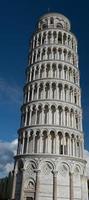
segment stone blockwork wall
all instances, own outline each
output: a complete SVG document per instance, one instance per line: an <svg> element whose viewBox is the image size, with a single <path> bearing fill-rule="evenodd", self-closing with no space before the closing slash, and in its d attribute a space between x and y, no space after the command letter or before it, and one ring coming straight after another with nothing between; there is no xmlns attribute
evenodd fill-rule
<svg viewBox="0 0 89 200"><path fill-rule="evenodd" d="M70 160L68 157L64 156L65 157L53 156L51 158L50 154L47 158L47 156L44 157L39 155L40 156L36 156L35 160L33 155L29 159L29 156L25 157L23 155L23 158L18 160L16 165L17 175L18 177L19 175L18 186L16 192L17 192L16 199L18 200L21 198L25 200L27 200L27 197L31 197L36 200L46 200L44 199L51 200L59 200L63 199L67 200L80 199L78 200L87 199L87 198L88 193L87 188L87 179L84 173L85 167L85 162L84 162L80 159L73 159L71 156ZM20 196L22 197L18 196L19 192L20 189L22 191ZM18 165L19 167L19 172L18 169Z"/></svg>

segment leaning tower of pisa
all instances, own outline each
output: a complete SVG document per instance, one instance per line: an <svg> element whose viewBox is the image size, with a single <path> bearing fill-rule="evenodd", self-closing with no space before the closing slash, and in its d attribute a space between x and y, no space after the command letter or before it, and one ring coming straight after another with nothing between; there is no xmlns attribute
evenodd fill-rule
<svg viewBox="0 0 89 200"><path fill-rule="evenodd" d="M37 25L36 30L32 37L29 53L28 65L26 71L26 83L24 87L24 101L21 110L21 123L20 128L18 131L18 143L17 154L15 160L12 199L19 200L88 200L86 169L86 162L83 158L84 143L84 139L82 125L81 93L80 84L80 80L78 63L77 44L77 38L70 32L71 28L69 20L64 16L58 13L48 13L41 17Z"/></svg>

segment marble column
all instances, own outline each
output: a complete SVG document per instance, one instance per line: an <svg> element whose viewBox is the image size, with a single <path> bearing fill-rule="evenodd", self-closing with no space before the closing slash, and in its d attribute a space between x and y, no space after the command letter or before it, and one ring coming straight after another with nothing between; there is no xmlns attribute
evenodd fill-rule
<svg viewBox="0 0 89 200"><path fill-rule="evenodd" d="M39 149L39 153L42 153L43 145L42 146L43 142L42 139L43 141L42 134L41 132L40 137L40 142L39 147L40 145Z"/></svg>
<svg viewBox="0 0 89 200"><path fill-rule="evenodd" d="M56 88L56 99L60 100L59 99L59 88L57 83Z"/></svg>
<svg viewBox="0 0 89 200"><path fill-rule="evenodd" d="M69 177L70 175L70 200L73 200L74 198L73 183L73 173L70 172Z"/></svg>
<svg viewBox="0 0 89 200"><path fill-rule="evenodd" d="M53 200L57 200L57 174L58 172L57 171L53 171Z"/></svg>
<svg viewBox="0 0 89 200"><path fill-rule="evenodd" d="M35 146L35 142L36 132L34 130L33 138L33 142L32 149L32 153L34 153Z"/></svg>
<svg viewBox="0 0 89 200"><path fill-rule="evenodd" d="M48 135L48 153L51 153L51 137L49 132Z"/></svg>
<svg viewBox="0 0 89 200"><path fill-rule="evenodd" d="M39 200L39 192L40 180L40 170L35 170L36 174L36 179L35 192L35 200Z"/></svg>
<svg viewBox="0 0 89 200"><path fill-rule="evenodd" d="M24 193L24 169L22 169L20 173L22 173L21 178L22 176L21 187L20 196L20 200L24 200L24 195L23 197Z"/></svg>
<svg viewBox="0 0 89 200"><path fill-rule="evenodd" d="M56 136L56 154L59 154L59 137L57 133Z"/></svg>
<svg viewBox="0 0 89 200"><path fill-rule="evenodd" d="M29 132L27 135L27 140L26 153L30 152L29 151Z"/></svg>
<svg viewBox="0 0 89 200"><path fill-rule="evenodd" d="M13 174L13 185L12 189L13 187L12 191L11 200L15 200L15 195L16 183L16 173L14 169Z"/></svg>
<svg viewBox="0 0 89 200"><path fill-rule="evenodd" d="M21 153L20 152L20 137L18 137L18 141L17 154Z"/></svg>
<svg viewBox="0 0 89 200"><path fill-rule="evenodd" d="M26 107L25 116L25 124L23 125L27 126L27 121L28 109Z"/></svg>
<svg viewBox="0 0 89 200"><path fill-rule="evenodd" d="M84 177L83 175L80 175L81 183L81 200L85 199L84 198L83 188L84 180L83 181Z"/></svg>

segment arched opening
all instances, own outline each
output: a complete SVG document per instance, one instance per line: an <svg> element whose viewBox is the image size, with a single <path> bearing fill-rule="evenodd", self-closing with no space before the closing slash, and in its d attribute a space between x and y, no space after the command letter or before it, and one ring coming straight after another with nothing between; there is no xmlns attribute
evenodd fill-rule
<svg viewBox="0 0 89 200"><path fill-rule="evenodd" d="M71 81L72 75L72 70L73 69L69 68L69 81Z"/></svg>
<svg viewBox="0 0 89 200"><path fill-rule="evenodd" d="M74 199L76 199L76 194L78 190L78 196L79 194L80 198L82 198L81 193L81 169L80 165L78 165L76 164L74 171L73 179L74 181L73 180L75 189L74 195ZM87 199L86 197L85 199ZM84 183L83 182L83 184L84 184ZM88 195L88 194L87 193L87 195Z"/></svg>
<svg viewBox="0 0 89 200"><path fill-rule="evenodd" d="M60 106L58 107L59 115L59 125L62 126L62 107Z"/></svg>
<svg viewBox="0 0 89 200"><path fill-rule="evenodd" d="M53 37L54 43L56 42L57 34L55 30L53 33Z"/></svg>
<svg viewBox="0 0 89 200"><path fill-rule="evenodd" d="M77 104L77 93L75 89L74 94L74 103Z"/></svg>
<svg viewBox="0 0 89 200"><path fill-rule="evenodd" d="M34 98L32 99L37 100L37 83L34 88Z"/></svg>
<svg viewBox="0 0 89 200"><path fill-rule="evenodd" d="M39 146L40 136L40 132L38 131L36 132L35 141L35 147L34 151L35 153L39 153Z"/></svg>
<svg viewBox="0 0 89 200"><path fill-rule="evenodd" d="M45 89L45 98L48 99L49 98L49 94L50 88L49 83L47 83Z"/></svg>
<svg viewBox="0 0 89 200"><path fill-rule="evenodd" d="M73 70L73 82L76 83L76 79L75 70Z"/></svg>
<svg viewBox="0 0 89 200"><path fill-rule="evenodd" d="M71 49L71 38L69 34L68 36L68 44Z"/></svg>
<svg viewBox="0 0 89 200"><path fill-rule="evenodd" d="M62 58L62 50L59 48L58 50L59 60L63 59Z"/></svg>
<svg viewBox="0 0 89 200"><path fill-rule="evenodd" d="M43 153L46 153L47 151L47 131L43 131Z"/></svg>
<svg viewBox="0 0 89 200"><path fill-rule="evenodd" d="M37 124L42 124L42 106L40 105L38 106L37 115Z"/></svg>
<svg viewBox="0 0 89 200"><path fill-rule="evenodd" d="M57 54L57 49L55 48L53 48L53 59L56 60L57 56L56 58Z"/></svg>
<svg viewBox="0 0 89 200"><path fill-rule="evenodd" d="M37 34L34 39L34 47L38 46L37 45Z"/></svg>
<svg viewBox="0 0 89 200"><path fill-rule="evenodd" d="M58 34L58 43L61 44L62 44L62 33L60 31ZM59 26L58 23L57 26Z"/></svg>
<svg viewBox="0 0 89 200"><path fill-rule="evenodd" d="M73 157L74 153L74 145L75 139L73 133L71 136L71 154Z"/></svg>
<svg viewBox="0 0 89 200"><path fill-rule="evenodd" d="M68 99L68 85L65 85L64 88L64 100L67 101Z"/></svg>
<svg viewBox="0 0 89 200"><path fill-rule="evenodd" d="M30 87L30 92L29 99L31 102L32 98L32 84Z"/></svg>
<svg viewBox="0 0 89 200"><path fill-rule="evenodd" d="M44 31L42 39L42 44L44 44L46 40L46 33Z"/></svg>
<svg viewBox="0 0 89 200"><path fill-rule="evenodd" d="M44 124L47 124L48 122L48 115L49 109L47 104L44 109Z"/></svg>
<svg viewBox="0 0 89 200"><path fill-rule="evenodd" d="M80 157L80 148L79 141L77 141L77 156Z"/></svg>
<svg viewBox="0 0 89 200"><path fill-rule="evenodd" d="M47 79L50 75L50 64L47 64L46 73L46 74Z"/></svg>
<svg viewBox="0 0 89 200"><path fill-rule="evenodd" d="M63 29L63 25L61 23L57 23L56 26L57 28L62 29Z"/></svg>
<svg viewBox="0 0 89 200"><path fill-rule="evenodd" d="M28 151L28 153L32 153L34 151L33 146L33 141L34 143L33 138L33 130L31 130L29 138Z"/></svg>
<svg viewBox="0 0 89 200"><path fill-rule="evenodd" d="M48 60L52 59L51 50L51 48L48 48L47 55Z"/></svg>
<svg viewBox="0 0 89 200"><path fill-rule="evenodd" d="M34 51L33 60L32 64L33 63L35 63L36 59L36 51ZM35 43L35 45L36 45L36 44ZM31 78L31 80L32 80L32 79Z"/></svg>
<svg viewBox="0 0 89 200"><path fill-rule="evenodd" d="M22 172L22 171L24 167L23 161L20 159L19 158L18 165L18 172Z"/></svg>
<svg viewBox="0 0 89 200"><path fill-rule="evenodd" d="M70 102L73 103L73 87L70 87L69 95L70 97Z"/></svg>
<svg viewBox="0 0 89 200"><path fill-rule="evenodd" d="M68 55L68 62L71 62L71 52L69 50Z"/></svg>
<svg viewBox="0 0 89 200"><path fill-rule="evenodd" d="M56 78L56 64L53 64L52 66L53 74L53 78Z"/></svg>
<svg viewBox="0 0 89 200"><path fill-rule="evenodd" d="M27 126L29 126L30 116L30 112L31 112L29 107L28 106L27 117Z"/></svg>
<svg viewBox="0 0 89 200"><path fill-rule="evenodd" d="M61 132L58 132L59 140L59 154L63 154L63 136Z"/></svg>
<svg viewBox="0 0 89 200"><path fill-rule="evenodd" d="M58 84L59 96L59 100L62 100L62 84Z"/></svg>
<svg viewBox="0 0 89 200"><path fill-rule="evenodd" d="M38 49L37 58L38 62L40 59L40 49Z"/></svg>
<svg viewBox="0 0 89 200"><path fill-rule="evenodd" d="M66 38L66 33L64 33L63 36L63 45L66 45L66 41L67 37Z"/></svg>
<svg viewBox="0 0 89 200"><path fill-rule="evenodd" d="M66 106L65 108L65 126L68 126L69 125L68 116L69 114L69 110Z"/></svg>
<svg viewBox="0 0 89 200"><path fill-rule="evenodd" d="M55 99L56 97L56 84L54 82L52 85L52 99Z"/></svg>
<svg viewBox="0 0 89 200"><path fill-rule="evenodd" d="M67 79L68 73L67 75L68 71L67 66L64 66L64 79L67 80Z"/></svg>
<svg viewBox="0 0 89 200"><path fill-rule="evenodd" d="M26 196L26 200L34 200L35 196L35 183L33 179L29 179L31 180L29 181L26 189L27 189L27 193L25 194ZM28 191L29 191L29 192L28 193Z"/></svg>
<svg viewBox="0 0 89 200"><path fill-rule="evenodd" d="M59 77L57 78L61 79L62 77L62 65L60 63L58 66L59 73Z"/></svg>
<svg viewBox="0 0 89 200"><path fill-rule="evenodd" d="M45 67L46 66L42 65L40 71L40 78L44 78L44 71Z"/></svg>
<svg viewBox="0 0 89 200"><path fill-rule="evenodd" d="M25 94L25 103L29 102L28 101L28 91L26 91Z"/></svg>
<svg viewBox="0 0 89 200"><path fill-rule="evenodd" d="M31 77L31 82L33 80L34 74L34 67L32 70Z"/></svg>
<svg viewBox="0 0 89 200"><path fill-rule="evenodd" d="M53 25L54 23L54 18L52 16L50 19L50 25Z"/></svg>
<svg viewBox="0 0 89 200"><path fill-rule="evenodd" d="M41 34L39 34L38 41L38 45L42 44L41 43Z"/></svg>
<svg viewBox="0 0 89 200"><path fill-rule="evenodd" d="M70 111L70 127L73 128L74 120L74 112L72 108Z"/></svg>
<svg viewBox="0 0 89 200"><path fill-rule="evenodd" d="M52 107L51 105L52 117L52 124L55 124L55 115L56 109L54 105Z"/></svg>
<svg viewBox="0 0 89 200"><path fill-rule="evenodd" d="M51 138L51 153L54 154L56 149L55 139L55 135L54 131L52 131L50 132Z"/></svg>
<svg viewBox="0 0 89 200"><path fill-rule="evenodd" d="M24 148L23 153L26 153L27 143L27 132L25 132L24 144Z"/></svg>
<svg viewBox="0 0 89 200"><path fill-rule="evenodd" d="M67 50L65 48L63 52L64 54L64 61L68 60L67 59Z"/></svg>
<svg viewBox="0 0 89 200"><path fill-rule="evenodd" d="M48 43L52 42L51 41L51 39L52 35L50 30L48 33Z"/></svg>
<svg viewBox="0 0 89 200"><path fill-rule="evenodd" d="M73 53L71 56L71 62L75 67L77 64L76 59Z"/></svg>
<svg viewBox="0 0 89 200"><path fill-rule="evenodd" d="M42 51L42 60L45 60L45 54L46 52L44 48Z"/></svg>
<svg viewBox="0 0 89 200"><path fill-rule="evenodd" d="M68 151L69 147L69 134L67 133L65 133L65 137L64 148L64 154L67 155L70 153Z"/></svg>
<svg viewBox="0 0 89 200"><path fill-rule="evenodd" d="M41 82L39 89L39 99L43 99L43 84Z"/></svg>
<svg viewBox="0 0 89 200"><path fill-rule="evenodd" d="M78 129L79 127L78 119L78 115L76 111L75 114L75 128Z"/></svg>
<svg viewBox="0 0 89 200"><path fill-rule="evenodd" d="M39 70L38 65L35 72L35 79L38 79L39 77Z"/></svg>
<svg viewBox="0 0 89 200"><path fill-rule="evenodd" d="M31 120L31 124L35 124L36 114L36 106L33 106L32 115Z"/></svg>

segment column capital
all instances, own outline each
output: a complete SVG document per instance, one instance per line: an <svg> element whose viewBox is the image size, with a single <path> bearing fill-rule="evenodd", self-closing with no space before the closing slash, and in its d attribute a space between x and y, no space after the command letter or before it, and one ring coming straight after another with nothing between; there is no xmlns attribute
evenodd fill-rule
<svg viewBox="0 0 89 200"><path fill-rule="evenodd" d="M53 170L52 172L54 176L57 176L58 172L59 171Z"/></svg>
<svg viewBox="0 0 89 200"><path fill-rule="evenodd" d="M38 174L42 171L40 169L36 169L33 171L37 174Z"/></svg>
<svg viewBox="0 0 89 200"><path fill-rule="evenodd" d="M74 175L74 172L69 172L69 175L72 176Z"/></svg>

